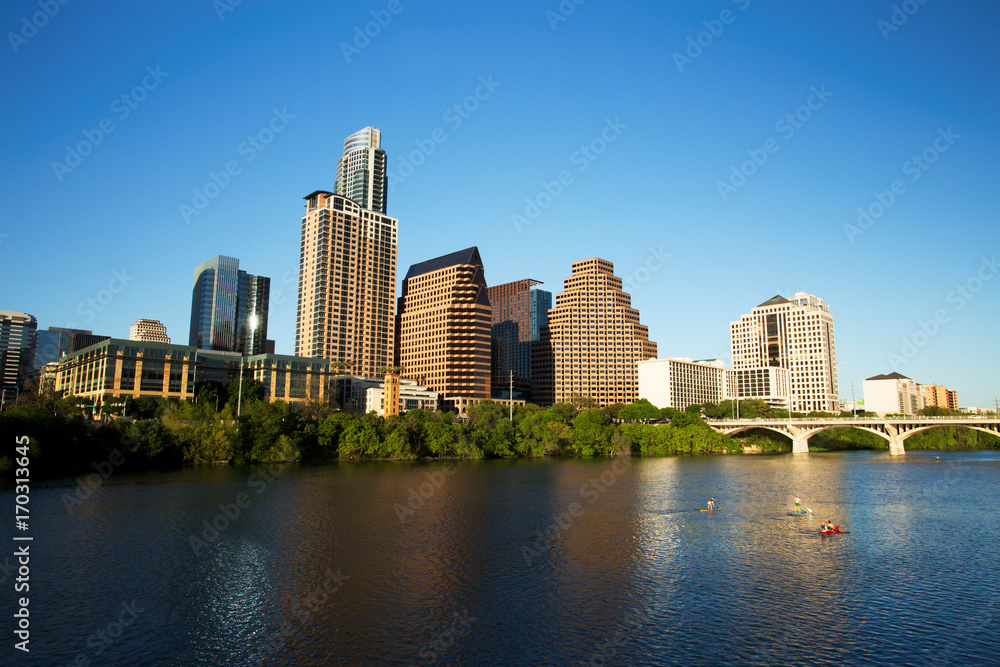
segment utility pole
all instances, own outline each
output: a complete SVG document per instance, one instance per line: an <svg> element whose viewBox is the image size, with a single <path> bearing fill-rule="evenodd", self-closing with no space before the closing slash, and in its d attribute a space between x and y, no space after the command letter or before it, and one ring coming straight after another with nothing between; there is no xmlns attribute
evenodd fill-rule
<svg viewBox="0 0 1000 667"><path fill-rule="evenodd" d="M509 417L509 421L513 424L513 407L514 403L513 394L513 372L511 369L510 374L510 396Z"/></svg>

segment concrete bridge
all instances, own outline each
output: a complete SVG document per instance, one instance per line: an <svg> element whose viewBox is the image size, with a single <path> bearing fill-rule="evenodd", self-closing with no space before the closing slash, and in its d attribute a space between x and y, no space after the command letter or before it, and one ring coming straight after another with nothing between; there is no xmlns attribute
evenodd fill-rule
<svg viewBox="0 0 1000 667"><path fill-rule="evenodd" d="M907 438L919 432L938 427L966 427L1000 436L1000 419L969 417L914 417L884 418L872 417L811 419L807 418L791 419L777 419L707 420L708 425L718 432L729 435L735 435L751 429L765 429L784 435L792 440L794 453L808 453L808 440L812 435L829 429L850 427L872 432L888 440L890 455L905 455L904 443Z"/></svg>

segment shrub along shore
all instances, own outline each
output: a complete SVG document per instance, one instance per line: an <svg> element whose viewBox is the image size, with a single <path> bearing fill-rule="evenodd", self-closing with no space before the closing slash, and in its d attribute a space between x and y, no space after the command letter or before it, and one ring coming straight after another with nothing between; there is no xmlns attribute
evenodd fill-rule
<svg viewBox="0 0 1000 667"><path fill-rule="evenodd" d="M687 411L656 408L643 399L627 406L588 407L585 402L557 404L547 409L533 405L515 406L511 422L508 405L487 400L472 405L466 420L449 413L413 410L399 416L380 417L373 413L357 415L320 402L293 406L280 401L272 404L259 400L259 388L245 385L240 418L236 419L233 387L201 387L198 403L139 398L121 405L101 406L98 421L89 417L95 408L75 397L54 401L24 401L0 413L0 430L6 442L27 434L31 439L33 476L72 474L108 460L129 469L165 468L226 462L237 464L442 458L527 458L631 455L728 454L750 451L765 453L791 451L789 440L762 429L732 437L714 432L701 416L722 417L735 407L727 404L690 406ZM906 449L971 449L1000 447L1000 438L969 429L947 427L916 434L907 441ZM888 449L887 442L874 434L845 427L817 434L809 441L813 449ZM740 401L740 415L751 418L788 416L759 401ZM0 458L0 470L11 468L10 454Z"/></svg>

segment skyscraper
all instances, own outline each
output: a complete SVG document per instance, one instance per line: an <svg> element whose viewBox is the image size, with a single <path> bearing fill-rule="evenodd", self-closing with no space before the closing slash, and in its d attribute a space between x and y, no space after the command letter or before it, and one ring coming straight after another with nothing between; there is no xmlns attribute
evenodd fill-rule
<svg viewBox="0 0 1000 667"><path fill-rule="evenodd" d="M564 291L556 295L556 305L548 313L549 323L541 328L538 350L539 390L538 402L543 405L571 401L578 398L589 398L601 406L617 403L629 404L638 399L638 362L657 357L657 344L648 339L648 328L640 323L638 310L631 307L631 296L622 290L622 280L613 274L613 263L597 257L572 263L572 276L564 280Z"/></svg>
<svg viewBox="0 0 1000 667"><path fill-rule="evenodd" d="M139 318L130 328L129 340L147 342L170 343L170 339L167 335L165 326L158 320Z"/></svg>
<svg viewBox="0 0 1000 667"><path fill-rule="evenodd" d="M386 214L387 188L388 182L386 153L380 148L380 130L368 126L349 136L344 142L344 154L337 160L335 194L348 197L363 208Z"/></svg>
<svg viewBox="0 0 1000 667"><path fill-rule="evenodd" d="M37 322L34 316L24 313L0 310L0 403L12 402L15 400L21 384L32 367Z"/></svg>
<svg viewBox="0 0 1000 667"><path fill-rule="evenodd" d="M539 281L526 279L489 287L488 292L492 310L492 398L510 399L511 375L513 371L513 390L515 399L532 401L532 343L539 339L540 327L548 322L548 312L552 304L552 292L538 289Z"/></svg>
<svg viewBox="0 0 1000 667"><path fill-rule="evenodd" d="M482 262L477 247L472 247L410 266L404 279L397 309L398 329L397 359L405 375L431 390L440 393L445 404L463 412L470 400L488 398L491 394L491 309Z"/></svg>
<svg viewBox="0 0 1000 667"><path fill-rule="evenodd" d="M397 220L364 208L347 197L320 190L306 196L306 213L302 220L295 354L346 363L347 372L369 378L381 377L378 368L392 365L395 328L394 311L396 276Z"/></svg>
<svg viewBox="0 0 1000 667"><path fill-rule="evenodd" d="M776 296L761 304L731 324L732 353L734 370L768 367L781 367L789 370L791 410L802 412L816 411L837 412L839 408L833 319L826 301L799 291L792 300Z"/></svg>
<svg viewBox="0 0 1000 667"><path fill-rule="evenodd" d="M252 275L239 269L239 259L220 255L202 264L195 270L189 345L206 350L239 352L249 355L265 353L267 326L270 278Z"/></svg>

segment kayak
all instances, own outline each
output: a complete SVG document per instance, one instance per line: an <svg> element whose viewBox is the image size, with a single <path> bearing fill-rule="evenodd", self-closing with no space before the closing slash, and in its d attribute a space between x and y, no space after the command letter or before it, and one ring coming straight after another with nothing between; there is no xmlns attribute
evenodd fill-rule
<svg viewBox="0 0 1000 667"><path fill-rule="evenodd" d="M710 509L702 509L699 511L718 511L722 509L721 507L716 507L718 508Z"/></svg>
<svg viewBox="0 0 1000 667"><path fill-rule="evenodd" d="M820 531L820 535L828 535L832 534L841 533L842 531L839 525L834 528L834 529L827 531Z"/></svg>

